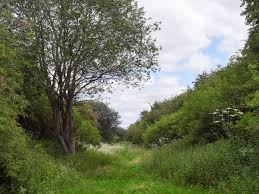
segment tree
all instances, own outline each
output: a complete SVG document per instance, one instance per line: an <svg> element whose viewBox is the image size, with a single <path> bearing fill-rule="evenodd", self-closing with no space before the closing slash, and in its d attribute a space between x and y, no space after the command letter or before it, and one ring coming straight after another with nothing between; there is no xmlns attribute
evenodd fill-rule
<svg viewBox="0 0 259 194"><path fill-rule="evenodd" d="M103 103L105 102L90 100L86 100L88 101L82 101L75 103L75 106L80 114L82 115L83 119L91 118L90 120L92 121L95 126L100 132L103 141L105 141L110 142L116 134L117 132L121 133L121 129L119 127L120 123L120 115L114 110L107 105L109 104Z"/></svg>
<svg viewBox="0 0 259 194"><path fill-rule="evenodd" d="M121 122L120 121L120 115L116 111L111 108L106 104L102 102L96 101L91 101L89 102L92 106L93 111L96 113L96 114L99 125L98 129L99 129L101 134L104 141L111 141L113 137L116 133L117 128L118 129Z"/></svg>
<svg viewBox="0 0 259 194"><path fill-rule="evenodd" d="M34 50L35 62L42 72L49 101L52 107L54 127L57 138L63 147L66 153L75 153L75 131L73 125L72 107L75 99L82 93L90 95L109 88L114 81L121 82L127 84L136 85L141 81L148 79L151 72L157 70L157 57L159 49L156 45L155 40L151 37L151 33L159 29L158 23L149 24L143 9L139 8L135 0L112 0L108 1L100 0L12 0L8 1L3 1L2 9L9 10L8 19L9 23L15 27L10 28L10 33L20 33L27 38L20 41L25 50Z"/></svg>

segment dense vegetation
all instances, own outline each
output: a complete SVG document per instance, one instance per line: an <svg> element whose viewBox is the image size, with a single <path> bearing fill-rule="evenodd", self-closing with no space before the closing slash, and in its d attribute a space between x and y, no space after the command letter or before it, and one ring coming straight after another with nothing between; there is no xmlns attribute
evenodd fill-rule
<svg viewBox="0 0 259 194"><path fill-rule="evenodd" d="M193 86L178 96L153 104L150 111L143 111L139 120L130 126L127 132L120 128L120 117L117 112L101 101L81 99L84 93L88 97L106 89L115 81L136 85L140 81L149 78L151 72L156 70L157 63L156 58L158 49L150 35L153 31L158 30L157 24L148 25L143 10L138 7L134 0L112 1L72 1L41 0L33 1L3 0L0 5L0 193L153 193L214 193L218 192L229 193L259 193L259 57L259 21L258 0L244 0L244 13L251 28L246 45L240 54L231 58L227 66L198 76ZM125 139L135 144L147 146L146 148L125 143L119 145L119 150L109 154L96 151L92 146L100 147L102 141L112 144Z"/></svg>
<svg viewBox="0 0 259 194"><path fill-rule="evenodd" d="M258 13L259 1L243 1L246 8L243 13L246 17L247 23L251 26L248 40L245 47L242 52L231 58L227 66L210 72L205 72L197 77L193 83L193 87L189 89L182 94L162 102L157 102L152 106L150 111L145 111L141 113L141 118L129 127L127 135L127 139L136 144L143 144L148 147L155 149L151 158L146 163L147 170L152 171L162 177L181 184L194 185L201 185L208 188L213 187L217 188L219 191L227 193L259 193L259 165L258 161L259 155L259 72L259 17Z"/></svg>

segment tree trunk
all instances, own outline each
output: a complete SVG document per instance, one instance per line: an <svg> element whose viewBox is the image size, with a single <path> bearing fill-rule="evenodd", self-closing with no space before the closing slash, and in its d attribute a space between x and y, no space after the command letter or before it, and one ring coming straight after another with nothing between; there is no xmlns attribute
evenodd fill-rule
<svg viewBox="0 0 259 194"><path fill-rule="evenodd" d="M57 138L61 145L63 149L66 154L74 154L75 152L75 133L73 125L72 110L72 103L68 103L65 110L59 105L60 106L56 106L54 111L53 118L55 125L55 129Z"/></svg>

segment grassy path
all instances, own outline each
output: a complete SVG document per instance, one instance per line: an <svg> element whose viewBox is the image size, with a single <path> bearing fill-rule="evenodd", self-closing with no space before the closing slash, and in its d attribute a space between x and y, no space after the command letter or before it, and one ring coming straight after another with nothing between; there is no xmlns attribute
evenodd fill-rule
<svg viewBox="0 0 259 194"><path fill-rule="evenodd" d="M177 186L165 181L160 180L142 169L141 165L141 161L145 160L149 153L141 148L135 147L128 145L118 146L117 144L117 148L113 148L108 146L101 147L100 151L104 152L109 155L112 155L113 161L108 165L101 166L97 168L93 169L89 169L84 172L84 177L82 181L75 186L71 186L64 189L59 193L68 194L92 194L105 193L110 194L114 193L118 194L125 193L159 193L164 194L168 193L177 194L195 194L206 193L197 188L186 188ZM110 153L109 150L113 150Z"/></svg>

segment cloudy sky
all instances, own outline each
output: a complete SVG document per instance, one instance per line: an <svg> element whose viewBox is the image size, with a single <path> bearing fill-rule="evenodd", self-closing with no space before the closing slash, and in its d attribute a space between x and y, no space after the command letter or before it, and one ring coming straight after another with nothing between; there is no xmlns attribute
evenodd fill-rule
<svg viewBox="0 0 259 194"><path fill-rule="evenodd" d="M139 115L142 110L148 110L153 102L162 100L168 98L177 94L184 90L189 84L190 87L197 74L205 70L209 70L214 68L218 65L225 65L229 57L234 54L243 47L247 36L247 28L245 24L244 18L239 15L242 10L240 7L241 1L237 0L213 0L215 1L202 0L138 0L140 5L144 7L146 12L147 17L152 17L153 20L162 22L161 26L162 30L155 34L159 43L163 48L160 54L159 61L161 71L154 74L149 82L143 84L142 89L127 89L122 86L115 87L112 94L103 93L102 97L103 101L109 103L111 107L120 113L122 122L122 127L127 127L138 119Z"/></svg>

